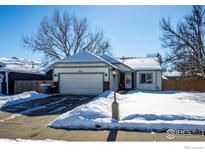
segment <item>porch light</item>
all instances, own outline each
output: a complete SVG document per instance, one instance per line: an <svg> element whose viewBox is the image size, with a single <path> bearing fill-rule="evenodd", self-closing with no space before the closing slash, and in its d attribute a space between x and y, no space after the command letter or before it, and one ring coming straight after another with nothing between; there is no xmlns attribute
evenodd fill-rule
<svg viewBox="0 0 205 154"><path fill-rule="evenodd" d="M117 103L116 96L116 72L117 74L116 69L113 69L112 72L113 78L114 76L113 82L114 96L114 100L112 104L112 118L116 120L119 120L119 104Z"/></svg>
<svg viewBox="0 0 205 154"><path fill-rule="evenodd" d="M116 74L116 69L112 69L112 74L115 78Z"/></svg>

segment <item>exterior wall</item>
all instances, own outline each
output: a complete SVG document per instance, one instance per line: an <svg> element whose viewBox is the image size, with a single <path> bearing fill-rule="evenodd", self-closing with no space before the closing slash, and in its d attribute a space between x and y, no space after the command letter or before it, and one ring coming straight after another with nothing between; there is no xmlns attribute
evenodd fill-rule
<svg viewBox="0 0 205 154"><path fill-rule="evenodd" d="M118 91L119 89L119 84L120 82L119 77L120 73L118 70L116 75L115 78L112 74L112 70L110 70L110 90L114 91L114 90ZM115 79L115 83L114 85L114 81ZM114 86L115 84L115 88Z"/></svg>
<svg viewBox="0 0 205 154"><path fill-rule="evenodd" d="M157 75L156 80L157 78L156 83L157 81L156 86L156 90L162 90L162 71L156 71L156 77Z"/></svg>
<svg viewBox="0 0 205 154"><path fill-rule="evenodd" d="M137 81L136 85L136 89L143 90L161 90L162 79L161 76L161 71L137 71L136 76L136 83ZM153 75L153 80L151 81L154 81L150 84L144 84L140 83L140 73L152 73Z"/></svg>
<svg viewBox="0 0 205 154"><path fill-rule="evenodd" d="M44 75L44 80L52 80L53 73L53 69L49 69L51 70L47 71L45 77Z"/></svg>

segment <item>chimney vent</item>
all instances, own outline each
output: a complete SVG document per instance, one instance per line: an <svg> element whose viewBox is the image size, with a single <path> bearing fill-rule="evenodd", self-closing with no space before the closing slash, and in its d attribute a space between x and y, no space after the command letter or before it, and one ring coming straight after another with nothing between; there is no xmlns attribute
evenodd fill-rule
<svg viewBox="0 0 205 154"><path fill-rule="evenodd" d="M32 62L32 68L34 68L34 62L32 60L31 64Z"/></svg>

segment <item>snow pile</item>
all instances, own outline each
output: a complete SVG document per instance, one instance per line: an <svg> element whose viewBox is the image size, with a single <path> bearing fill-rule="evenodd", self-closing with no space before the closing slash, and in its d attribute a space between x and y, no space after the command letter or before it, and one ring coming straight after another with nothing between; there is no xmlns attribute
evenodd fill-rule
<svg viewBox="0 0 205 154"><path fill-rule="evenodd" d="M107 120L110 121L111 113L111 109L110 111L112 99L113 100L111 91L107 91L102 94L89 103L78 107L62 115L52 122L51 127L64 128L73 128L71 129L80 128L91 128L89 129L95 128L95 124L97 124Z"/></svg>
<svg viewBox="0 0 205 154"><path fill-rule="evenodd" d="M20 72L25 73L33 73L44 74L43 69L43 64L41 62L37 61L33 61L22 58L12 57L11 58L5 57L0 57L0 70L4 70L3 71L7 70Z"/></svg>
<svg viewBox="0 0 205 154"><path fill-rule="evenodd" d="M37 99L44 98L50 96L50 95L39 93L38 93L34 91L28 91L30 92L25 92L20 94L9 96L0 96L0 108L6 107L18 104L25 102L31 101Z"/></svg>
<svg viewBox="0 0 205 154"><path fill-rule="evenodd" d="M162 69L159 62L158 63L158 59L155 57L148 57L144 58L137 58L125 59L121 61L135 70L160 70Z"/></svg>
<svg viewBox="0 0 205 154"><path fill-rule="evenodd" d="M97 98L89 103L78 107L60 116L48 125L49 126L54 128L77 129L116 129L139 130L154 131L156 130L161 131L169 129L182 129L197 130L195 129L204 130L205 128L205 93L191 93L168 91L162 92L130 91L128 95L123 95L117 94L117 101L119 102L120 112L120 121L117 121L111 118L111 105L113 101L113 92L107 91Z"/></svg>

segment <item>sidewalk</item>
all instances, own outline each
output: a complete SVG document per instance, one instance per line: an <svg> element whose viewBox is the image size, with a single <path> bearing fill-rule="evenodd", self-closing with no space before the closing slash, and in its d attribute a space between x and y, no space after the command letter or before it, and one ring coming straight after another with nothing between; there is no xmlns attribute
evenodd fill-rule
<svg viewBox="0 0 205 154"><path fill-rule="evenodd" d="M1 118L0 127L0 138L8 138L12 139L16 138L29 139L35 139L39 140L50 139L56 140L75 141L205 141L205 137L203 136L191 135L193 136L178 136L173 140L168 140L166 136L166 133L158 133L154 134L141 132L127 131L114 131L116 130L108 131L104 131L82 130L69 130L55 129L47 127L46 126L49 122L56 118L59 115L36 116L14 116L11 114L6 113L8 112L1 112L0 110L0 120ZM9 120L3 121L1 120L4 119L6 118Z"/></svg>

